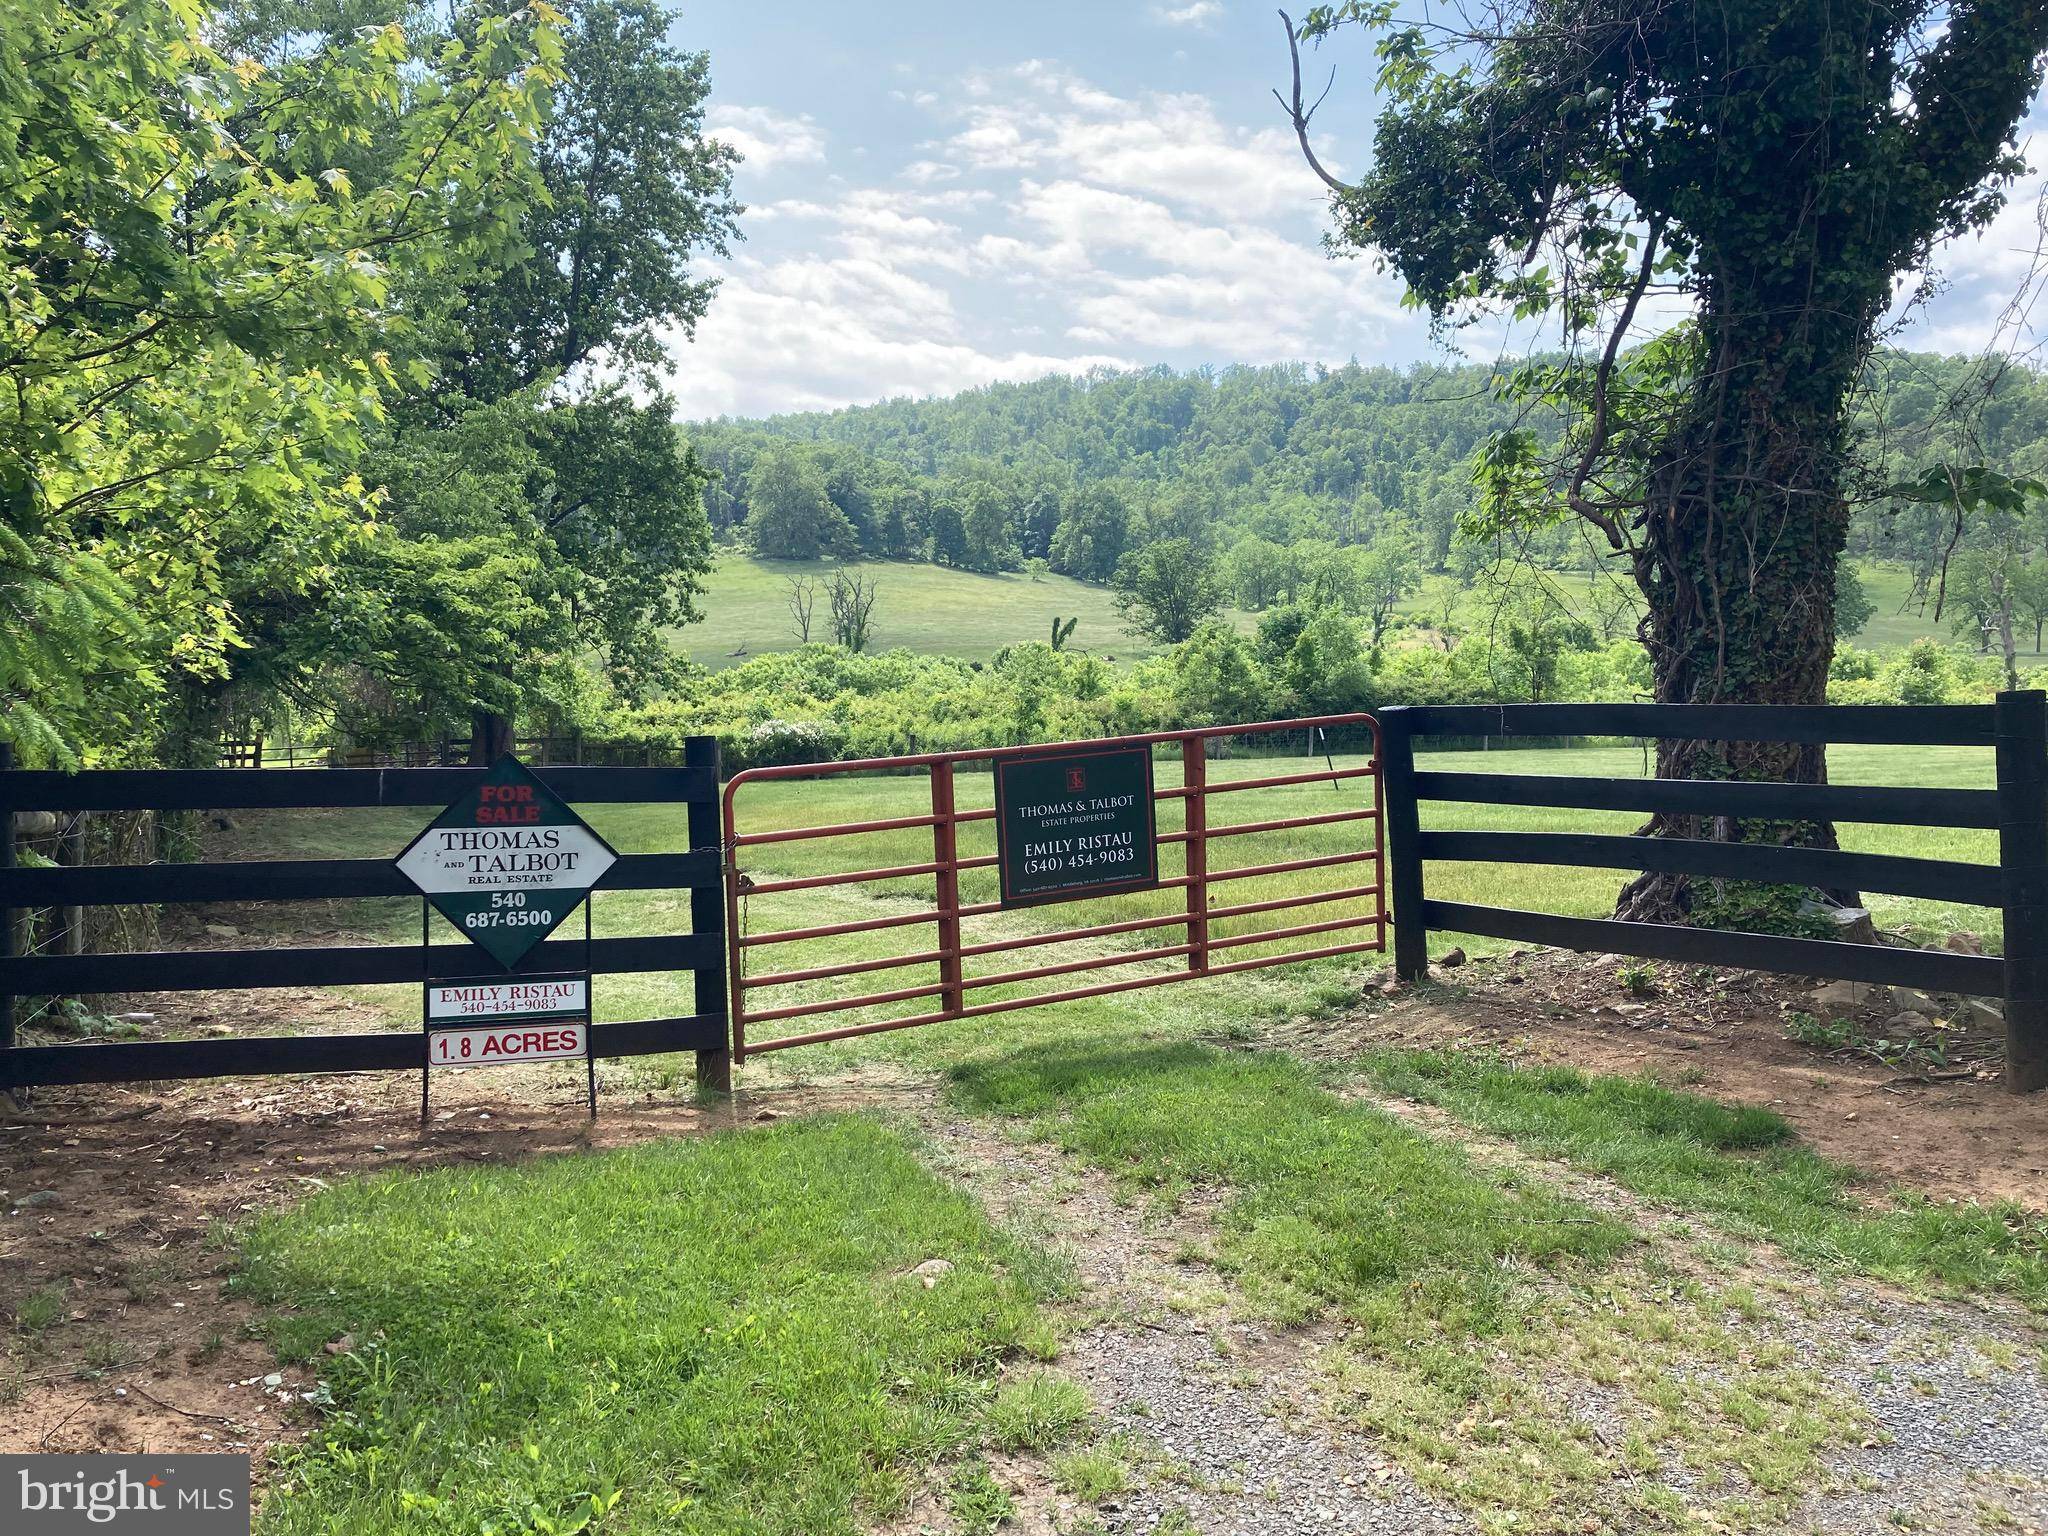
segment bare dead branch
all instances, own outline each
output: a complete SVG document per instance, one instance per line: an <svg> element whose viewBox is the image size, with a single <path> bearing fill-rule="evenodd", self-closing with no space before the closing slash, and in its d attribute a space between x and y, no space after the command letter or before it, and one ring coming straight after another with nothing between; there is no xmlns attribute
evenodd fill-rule
<svg viewBox="0 0 2048 1536"><path fill-rule="evenodd" d="M1334 69L1329 83L1313 105L1304 104L1299 46L1294 24L1283 9L1277 13L1282 21L1289 48L1291 68L1291 95L1283 98L1276 89L1273 94L1289 117L1307 164L1333 192L1342 195L1353 193L1358 189L1331 174L1322 164L1313 149L1309 135L1310 121L1334 84Z"/></svg>

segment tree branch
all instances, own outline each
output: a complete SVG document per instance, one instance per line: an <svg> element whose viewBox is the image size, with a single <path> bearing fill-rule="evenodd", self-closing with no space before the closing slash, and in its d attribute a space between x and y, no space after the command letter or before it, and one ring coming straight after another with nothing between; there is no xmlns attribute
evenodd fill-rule
<svg viewBox="0 0 2048 1536"><path fill-rule="evenodd" d="M2048 39L2048 15L2037 0L1979 0L1954 6L1945 36L1926 56L1910 85L1921 165L1946 196L1959 196L1976 185L1991 167L2041 80L2040 54Z"/></svg>
<svg viewBox="0 0 2048 1536"><path fill-rule="evenodd" d="M1334 193L1344 195L1356 192L1357 188L1335 177L1322 164L1313 150L1309 136L1309 126L1314 112L1321 104L1322 97L1313 105L1304 106L1299 48L1295 27L1287 13L1283 10L1277 13L1282 21L1289 47L1291 66L1291 98L1283 98L1277 90L1272 93L1288 114L1307 164Z"/></svg>
<svg viewBox="0 0 2048 1536"><path fill-rule="evenodd" d="M1583 491L1593 467L1611 437L1609 387L1619 351L1653 275L1663 227L1663 216L1653 216L1649 222L1642 259L1619 317L1610 334L1595 376L1593 394L1594 419L1591 434L1567 489L1566 500L1573 510L1602 529L1615 550L1627 547L1619 525L1611 514L1586 498Z"/></svg>

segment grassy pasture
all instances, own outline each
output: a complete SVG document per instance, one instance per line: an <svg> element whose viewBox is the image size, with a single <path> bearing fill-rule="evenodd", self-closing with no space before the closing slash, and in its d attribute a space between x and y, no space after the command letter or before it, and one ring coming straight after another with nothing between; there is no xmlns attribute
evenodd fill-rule
<svg viewBox="0 0 2048 1536"><path fill-rule="evenodd" d="M1923 612L1905 607L1911 584L1910 575L1902 566L1858 561L1858 573L1876 610L1868 625L1852 639L1856 645L1869 650L1900 650L1923 638L1933 638L1945 644L1960 643L1946 619L1937 625L1930 602ZM2023 665L2039 663L2048 653L2035 648L2033 631L2030 625L2016 625L2017 653Z"/></svg>
<svg viewBox="0 0 2048 1536"><path fill-rule="evenodd" d="M673 631L674 643L702 665L722 669L746 658L728 654L743 647L747 656L794 649L799 642L786 603L786 580L801 575L822 582L832 570L841 568L871 576L879 586L871 648L878 650L902 647L921 653L986 659L1010 644L1047 638L1053 616L1079 617L1073 648L1126 660L1156 654L1162 647L1125 631L1109 589L1051 573L1036 579L1024 573L983 574L913 562L852 563L769 561L727 552L708 579L703 622ZM829 638L827 608L821 594L812 631L813 640Z"/></svg>
<svg viewBox="0 0 2048 1536"><path fill-rule="evenodd" d="M1072 644L1088 653L1127 660L1156 655L1163 647L1125 630L1109 589L1051 573L1036 579L1022 573L980 574L912 562L866 562L846 566L876 578L882 591L875 611L874 648L904 647L916 652L985 659L1009 644L1045 638L1053 615L1081 619ZM708 579L702 622L672 631L674 644L702 665L721 669L753 656L795 648L797 641L785 601L786 578L799 575L821 580L835 567L831 562L766 561L728 551ZM1955 637L1929 614L1904 610L1910 579L1902 567L1863 560L1856 567L1877 612L1852 642L1863 649L1898 650L1929 636L1947 644ZM1470 632L1485 633L1492 617L1485 591L1441 573L1427 577L1420 591L1399 604L1402 615L1429 623L1439 620L1448 596L1455 622ZM1545 572L1545 579L1581 609L1588 577L1577 569ZM1259 616L1233 609L1226 616L1248 633ZM2030 629L2018 637L2023 658L2038 662ZM812 637L823 638L827 629L822 601Z"/></svg>

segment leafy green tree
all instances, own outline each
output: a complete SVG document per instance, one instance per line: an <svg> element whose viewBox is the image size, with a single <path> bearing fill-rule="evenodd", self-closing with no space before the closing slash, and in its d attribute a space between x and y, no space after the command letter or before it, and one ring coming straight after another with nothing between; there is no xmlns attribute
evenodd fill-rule
<svg viewBox="0 0 2048 1536"><path fill-rule="evenodd" d="M1312 616L1308 609L1299 604L1291 603L1270 609L1260 617L1255 632L1255 643L1262 662L1270 671L1279 672Z"/></svg>
<svg viewBox="0 0 2048 1536"><path fill-rule="evenodd" d="M1935 616L1939 621L1947 604L1953 606L1952 626L1964 634L1973 631L1985 649L1995 636L2001 647L2008 688L2019 688L2014 624L2019 610L2019 581L2028 549L2039 541L2037 517L2030 509L2048 497L2048 483L2026 477L2014 477L1978 464L1960 468L1940 463L1929 467L1918 480L1889 488L1893 497L1940 506L1952 523L1951 548L1967 529L1976 535L1951 572L1945 559Z"/></svg>
<svg viewBox="0 0 2048 1536"><path fill-rule="evenodd" d="M1285 591L1292 573L1292 560L1288 550L1268 539L1254 535L1238 540L1224 560L1224 572L1237 605L1249 612L1265 611Z"/></svg>
<svg viewBox="0 0 2048 1536"><path fill-rule="evenodd" d="M2041 651L2044 628L2048 628L2048 557L2038 553L2018 564L2011 576L2016 616L2033 627L2034 649L2037 654Z"/></svg>
<svg viewBox="0 0 2048 1536"><path fill-rule="evenodd" d="M699 254L723 254L737 227L729 180L737 155L705 134L708 58L668 44L669 13L654 0L568 0L562 78L535 155L541 190L520 217L522 253L452 290L425 289L412 296L433 321L435 382L401 415L400 432L435 431L471 405L524 395L535 403L526 430L544 462L531 513L506 519L501 536L521 540L538 524L547 566L568 565L575 578L533 593L555 618L533 644L556 654L591 646L617 689L632 699L664 680L672 664L664 630L691 620L710 558L701 466L675 438L658 376L668 333L692 334L716 287L691 265ZM486 761L508 740L517 709L551 701L536 693L511 710L473 709L472 757ZM620 387L578 382L599 362L636 378L650 398L638 406ZM538 679L555 674L535 653L515 675Z"/></svg>
<svg viewBox="0 0 2048 1536"><path fill-rule="evenodd" d="M1421 588L1422 570L1418 547L1412 540L1399 534L1389 534L1354 556L1360 614L1367 622L1369 647L1378 652L1399 603Z"/></svg>
<svg viewBox="0 0 2048 1536"><path fill-rule="evenodd" d="M847 555L858 551L857 531L829 497L823 473L810 457L794 449L777 449L757 459L747 483L747 534L755 552L765 558L807 561L830 555Z"/></svg>
<svg viewBox="0 0 2048 1536"><path fill-rule="evenodd" d="M1377 651L1399 602L1420 588L1422 574L1419 556L1413 542L1397 532L1388 532L1370 548L1341 547L1320 539L1304 541L1288 552L1298 573L1299 598L1312 608L1359 616L1369 621L1369 645Z"/></svg>
<svg viewBox="0 0 2048 1536"><path fill-rule="evenodd" d="M1356 620L1340 612L1322 611L1309 618L1287 654L1281 669L1281 680L1300 708L1311 714L1347 712L1367 707L1373 695L1373 675Z"/></svg>
<svg viewBox="0 0 2048 1536"><path fill-rule="evenodd" d="M1253 644L1224 621L1208 618L1172 653L1171 664L1176 718L1187 725L1242 724L1266 718L1270 693Z"/></svg>
<svg viewBox="0 0 2048 1536"><path fill-rule="evenodd" d="M312 39L273 65L222 54L197 7L73 0L59 6L0 6L0 255L8 294L0 350L0 657L1 732L34 761L97 759L166 730L165 700L190 689L218 690L248 642L251 607L310 594L370 525L374 495L351 467L397 383L388 349L406 342L406 318L391 309L399 277L413 271L456 283L511 247L530 183L530 142L545 112L559 54L553 12L458 9L461 25L429 50L415 50L396 22ZM349 162L373 139L390 176L358 185Z"/></svg>
<svg viewBox="0 0 2048 1536"><path fill-rule="evenodd" d="M1013 570L1022 562L1015 534L1016 521L1014 504L1004 492L986 480L975 479L959 487L952 501L960 513L964 553L962 563L969 569L985 572Z"/></svg>
<svg viewBox="0 0 2048 1536"><path fill-rule="evenodd" d="M853 529L858 547L865 552L878 552L875 489L872 478L875 465L864 455L832 445L825 445L812 451L821 458L827 494Z"/></svg>
<svg viewBox="0 0 2048 1536"><path fill-rule="evenodd" d="M1516 696L1533 703L1558 700L1564 658L1569 651L1591 649L1595 641L1591 630L1562 600L1554 587L1544 582L1520 582L1507 593L1493 629L1496 647L1517 664Z"/></svg>
<svg viewBox="0 0 2048 1536"><path fill-rule="evenodd" d="M1472 29L1421 26L1378 0L1348 0L1311 9L1299 35L1322 41L1350 21L1378 29L1383 98L1372 168L1357 184L1340 181L1315 161L1298 55L1290 109L1305 153L1330 185L1338 244L1379 251L1432 314L1448 324L1486 309L1554 317L1571 345L1598 337L1596 362L1536 362L1519 383L1569 423L1554 452L1528 433L1513 433L1488 456L1481 532L1580 519L1631 562L1645 601L1657 699L1819 703L1834 639L1835 565L1848 531L1849 404L1900 275L1925 266L1940 239L1983 225L2021 164L2009 141L2040 84L2048 11L2028 0L1859 0L1819 7L1802 0L1517 0ZM1824 766L1818 746L1664 741L1657 750L1660 776L1817 780ZM1640 305L1653 286L1691 300L1696 322L1622 356ZM1671 919L1685 911L1684 881L1648 876L1623 895L1624 916ZM1694 833L1699 827L1659 817L1651 830Z"/></svg>
<svg viewBox="0 0 2048 1536"><path fill-rule="evenodd" d="M892 558L907 558L916 551L919 541L917 531L928 523L928 499L922 488L913 483L884 483L875 493L877 543L880 553Z"/></svg>
<svg viewBox="0 0 2048 1536"><path fill-rule="evenodd" d="M529 254L465 284L449 322L442 377L466 399L493 399L566 374L601 354L607 364L653 381L666 361L665 332L691 334L711 302L717 284L690 265L697 254L724 255L738 227L730 183L737 153L706 134L703 107L709 91L709 56L672 47L665 38L674 16L656 0L566 0L563 77L534 157L545 196L527 205L519 226Z"/></svg>
<svg viewBox="0 0 2048 1536"><path fill-rule="evenodd" d="M1118 567L1115 584L1117 609L1131 628L1166 643L1177 644L1189 638L1198 624L1222 608L1222 590L1211 555L1186 539L1171 539L1150 543L1126 556Z"/></svg>
<svg viewBox="0 0 2048 1536"><path fill-rule="evenodd" d="M937 564L959 568L971 568L972 558L960 508L951 495L941 491L933 494L925 504L925 546L930 560Z"/></svg>
<svg viewBox="0 0 2048 1536"><path fill-rule="evenodd" d="M564 689L563 660L542 643L549 635L551 612L568 597L569 566L544 559L544 532L534 514L533 481L546 470L526 430L534 406L529 398L515 396L473 407L441 430L386 438L364 458L364 471L391 489L379 524L333 571L331 585L311 604L289 603L266 613L268 642L257 654L276 671L267 681L290 695L313 689L334 691L336 722L352 739L375 740L391 733L408 740L438 734L457 718L469 727L471 713L509 718L526 698ZM337 635L346 646L347 660L338 664L330 652Z"/></svg>
<svg viewBox="0 0 2048 1536"><path fill-rule="evenodd" d="M1111 487L1096 485L1078 490L1068 498L1049 548L1053 569L1083 580L1105 582L1111 580L1130 543L1130 511L1123 497Z"/></svg>
<svg viewBox="0 0 2048 1536"><path fill-rule="evenodd" d="M709 528L701 504L707 473L674 431L669 403L660 397L638 405L619 387L609 385L554 404L532 416L529 434L546 472L531 484L546 557L572 571L567 608L559 615L554 642L568 649L594 645L606 661L610 683L629 701L637 701L667 678L672 655L667 631L700 618L696 601L711 563Z"/></svg>

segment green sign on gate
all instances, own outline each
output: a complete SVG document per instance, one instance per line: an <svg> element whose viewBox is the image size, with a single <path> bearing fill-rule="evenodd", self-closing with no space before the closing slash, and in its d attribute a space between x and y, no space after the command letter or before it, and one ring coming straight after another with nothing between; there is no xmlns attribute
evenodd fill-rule
<svg viewBox="0 0 2048 1536"><path fill-rule="evenodd" d="M474 788L449 806L396 860L397 867L447 919L509 971L571 914L619 855L528 769L509 756L500 759Z"/></svg>
<svg viewBox="0 0 2048 1536"><path fill-rule="evenodd" d="M1001 899L1005 908L1074 899L1154 886L1158 883L1151 755L1148 747L997 759L995 781Z"/></svg>

